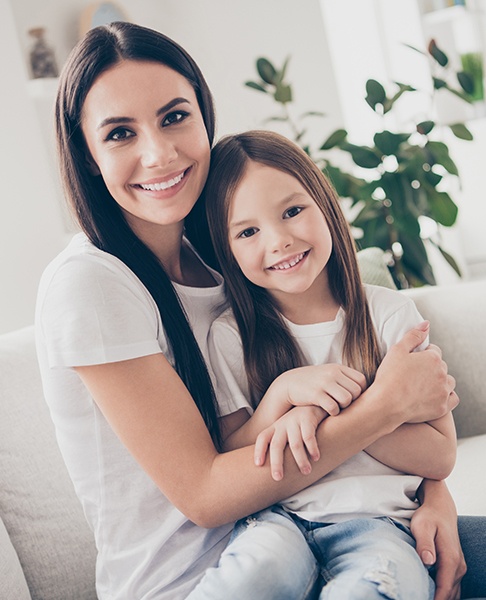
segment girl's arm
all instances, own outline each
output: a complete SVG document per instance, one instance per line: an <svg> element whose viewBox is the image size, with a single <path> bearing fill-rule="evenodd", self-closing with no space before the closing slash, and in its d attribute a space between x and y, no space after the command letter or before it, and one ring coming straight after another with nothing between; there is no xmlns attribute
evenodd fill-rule
<svg viewBox="0 0 486 600"><path fill-rule="evenodd" d="M327 365L307 366L293 369L282 374L273 381L251 417L244 408L221 419L223 437L225 450L232 450L253 444L262 431L276 422L294 406L316 406L324 410L327 415L336 415L360 395L366 387L366 380L363 374L349 367L338 364L325 364Z"/></svg>
<svg viewBox="0 0 486 600"><path fill-rule="evenodd" d="M431 479L441 480L447 478L455 465L457 442L452 412L439 419L425 423L407 423L402 425L390 434L379 439L366 449L366 452L381 462L395 469L411 474Z"/></svg>
<svg viewBox="0 0 486 600"><path fill-rule="evenodd" d="M317 434L321 455L310 475L303 476L287 450L285 462L286 478L279 482L272 480L268 462L261 468L254 467L252 446L218 455L200 414L188 391L174 370L161 353L125 361L75 368L115 432L166 497L191 520L204 527L213 527L230 522L282 500L316 481L347 459L406 422L415 420L426 421L439 418L457 405L457 397L453 391L455 382L447 373L446 365L434 351L411 352L424 338L424 333L415 328L391 349L380 366L373 384L337 418L325 419L319 427Z"/></svg>

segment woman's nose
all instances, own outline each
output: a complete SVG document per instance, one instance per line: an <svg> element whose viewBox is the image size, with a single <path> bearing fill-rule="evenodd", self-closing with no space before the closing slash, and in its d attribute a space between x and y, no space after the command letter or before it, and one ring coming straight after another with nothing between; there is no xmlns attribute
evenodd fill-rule
<svg viewBox="0 0 486 600"><path fill-rule="evenodd" d="M170 139L160 134L148 137L144 140L144 144L141 155L141 160L142 164L145 168L164 167L174 161L177 157L177 150L175 144Z"/></svg>

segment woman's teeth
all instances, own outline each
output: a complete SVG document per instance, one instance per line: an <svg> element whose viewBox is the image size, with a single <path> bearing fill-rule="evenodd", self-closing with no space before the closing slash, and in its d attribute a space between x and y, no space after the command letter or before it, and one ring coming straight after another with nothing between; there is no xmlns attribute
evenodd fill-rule
<svg viewBox="0 0 486 600"><path fill-rule="evenodd" d="M300 262L304 257L306 253L301 253L289 261L283 262L280 263L269 268L276 270L283 270L288 269L294 266Z"/></svg>
<svg viewBox="0 0 486 600"><path fill-rule="evenodd" d="M168 189L179 183L183 178L185 173L183 172L178 176L174 178L167 181L153 184L140 184L141 188L148 191L159 191Z"/></svg>

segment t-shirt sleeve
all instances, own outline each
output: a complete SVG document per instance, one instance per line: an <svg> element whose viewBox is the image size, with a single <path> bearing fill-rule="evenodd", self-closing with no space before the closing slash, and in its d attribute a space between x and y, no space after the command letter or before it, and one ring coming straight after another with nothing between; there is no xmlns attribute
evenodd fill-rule
<svg viewBox="0 0 486 600"><path fill-rule="evenodd" d="M399 300L394 308L381 324L381 332L379 332L379 337L383 345L383 353L386 353L390 347L402 339L405 334L424 320L412 299L405 297L397 291L389 290L395 295L400 294L397 298ZM424 350L429 344L429 337L414 351Z"/></svg>
<svg viewBox="0 0 486 600"><path fill-rule="evenodd" d="M215 379L214 384L216 396L221 416L229 415L243 408L251 415L253 411L249 398L248 382L245 369L242 342L236 324L225 312L222 316L215 320L211 327L208 339L209 357L212 371Z"/></svg>
<svg viewBox="0 0 486 600"><path fill-rule="evenodd" d="M134 274L121 263L100 260L95 257L80 255L72 258L63 264L54 272L45 288L44 296L40 311L40 323L47 350L49 367L71 367L122 361L163 351L158 341L159 325L158 310L150 294Z"/></svg>

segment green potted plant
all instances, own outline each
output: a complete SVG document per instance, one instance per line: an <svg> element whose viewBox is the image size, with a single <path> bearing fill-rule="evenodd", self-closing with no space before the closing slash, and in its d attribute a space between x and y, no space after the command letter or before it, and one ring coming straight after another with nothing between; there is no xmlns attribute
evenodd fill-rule
<svg viewBox="0 0 486 600"><path fill-rule="evenodd" d="M312 110L295 119L291 114L292 86L285 80L289 58L279 70L268 58L258 58L255 64L260 80L245 82L248 87L271 96L281 108L281 113L267 120L283 121L289 128L291 136L330 178L341 198L348 198L355 209L350 224L361 235L356 239L359 248L380 246L387 254L392 275L398 288L413 287L436 282L421 233L420 221L423 216L435 222L439 233L428 238L428 243L434 245L453 269L461 275L457 261L442 247L439 228L453 226L459 209L441 183L446 179L459 177L458 169L450 155L448 145L436 137L442 127L448 127L455 136L463 140L473 140L473 135L463 123L438 125L433 118L417 121L412 129L405 131L390 131L384 127L375 132L371 145L352 144L345 129L337 129L316 149L306 142L306 120L310 116L325 116ZM451 93L470 104L475 96L474 78L467 71L452 72L447 55L431 40L425 53L414 48L432 61L432 97L438 93ZM395 82L393 92L387 92L382 84L370 78L366 84L365 100L373 112L383 116L390 112L403 95L418 92L414 86ZM347 170L331 161L330 150L346 153L352 160L352 167ZM451 84L451 71L455 82Z"/></svg>

